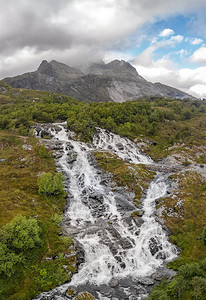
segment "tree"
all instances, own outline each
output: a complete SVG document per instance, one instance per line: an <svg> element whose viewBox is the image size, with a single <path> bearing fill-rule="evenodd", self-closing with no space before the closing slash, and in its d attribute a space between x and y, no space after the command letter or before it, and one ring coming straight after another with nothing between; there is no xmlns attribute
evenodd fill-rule
<svg viewBox="0 0 206 300"><path fill-rule="evenodd" d="M62 194L64 190L64 182L63 184L64 177L62 173L61 172L54 175L53 175L50 173L46 173L39 177L37 181L39 186L39 188L38 190L40 194L46 194L47 196L54 195Z"/></svg>
<svg viewBox="0 0 206 300"><path fill-rule="evenodd" d="M6 245L0 242L0 275L2 275L11 276L16 270L18 265L22 262L23 258L21 254L17 254L13 252L10 251Z"/></svg>
<svg viewBox="0 0 206 300"><path fill-rule="evenodd" d="M27 219L26 217L22 216L17 216L9 223L4 226L3 226L0 237L2 242L10 249L17 252L23 251L34 248L35 247L41 244L41 229L38 224L37 220L32 218Z"/></svg>

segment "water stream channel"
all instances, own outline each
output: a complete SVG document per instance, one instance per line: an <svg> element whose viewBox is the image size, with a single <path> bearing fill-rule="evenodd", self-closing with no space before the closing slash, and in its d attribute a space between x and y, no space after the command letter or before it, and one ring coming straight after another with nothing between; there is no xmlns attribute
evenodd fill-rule
<svg viewBox="0 0 206 300"><path fill-rule="evenodd" d="M131 212L137 209L133 202L133 193L120 188L112 189L111 184L111 178L97 167L92 152L96 150L111 152L128 162L134 164L153 164L152 160L141 153L136 144L129 140L99 128L91 145L75 140L72 133L67 130L64 124L54 124L49 128L42 125L36 130L37 136L41 136L42 130L47 130L52 137L50 141L56 148L59 155L56 155L56 164L58 169L67 177L65 182L68 193L68 203L65 213L64 230L68 235L72 234L77 245L83 248L84 260L79 266L78 271L72 278L71 282L65 284L50 292L42 294L35 299L75 299L75 296L67 296L67 288L72 288L75 292L88 291L97 299L127 299L132 300L145 298L158 278L164 274L168 277L173 273L166 269L166 263L176 258L177 250L168 240L168 233L157 220L155 213L155 200L166 195L169 189L167 174L157 173L147 190L141 204L142 218L131 218Z"/></svg>

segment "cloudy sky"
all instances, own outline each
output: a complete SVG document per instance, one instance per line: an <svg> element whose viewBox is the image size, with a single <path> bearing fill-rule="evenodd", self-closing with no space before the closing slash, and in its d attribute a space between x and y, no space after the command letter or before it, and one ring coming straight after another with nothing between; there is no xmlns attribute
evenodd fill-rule
<svg viewBox="0 0 206 300"><path fill-rule="evenodd" d="M140 75L153 82L161 82L181 89L201 98L206 96L206 0L174 0L170 1L162 0L27 0L0 0L0 79L35 70L43 59L50 60L55 59L73 66L96 60L102 59L106 62L116 59L123 59L132 63Z"/></svg>

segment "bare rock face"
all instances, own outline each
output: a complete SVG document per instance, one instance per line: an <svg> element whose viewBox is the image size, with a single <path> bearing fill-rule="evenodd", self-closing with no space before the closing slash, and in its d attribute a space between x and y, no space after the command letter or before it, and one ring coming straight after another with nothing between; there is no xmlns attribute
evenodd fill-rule
<svg viewBox="0 0 206 300"><path fill-rule="evenodd" d="M112 101L117 102L124 102L129 100L133 100L144 97L157 97L178 98L182 99L186 98L195 99L195 98L177 89L158 83L153 84L153 83L147 81L137 73L136 69L130 64L122 60L115 60L107 64L102 61L86 67L82 66L81 70L53 60L50 62L43 60L39 67L36 71L17 76L3 79L5 82L16 88L21 88L48 91L64 94L86 102Z"/></svg>

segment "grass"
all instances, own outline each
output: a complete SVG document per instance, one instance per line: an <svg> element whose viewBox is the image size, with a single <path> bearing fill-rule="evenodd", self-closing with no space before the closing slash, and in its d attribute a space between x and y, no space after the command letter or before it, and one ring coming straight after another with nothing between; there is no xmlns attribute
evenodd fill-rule
<svg viewBox="0 0 206 300"><path fill-rule="evenodd" d="M11 300L15 299L22 300L32 299L36 295L43 291L53 288L58 284L62 283L70 279L70 274L61 267L67 265L72 274L75 270L76 257L64 258L64 254L70 253L71 239L65 239L60 236L60 228L57 222L53 221L57 215L61 215L64 209L66 200L66 194L48 197L44 195L38 195L37 177L44 172L48 172L55 173L55 167L53 157L49 154L47 158L40 157L39 150L40 149L39 142L36 138L17 135L13 130L7 131L0 131L0 191L1 195L0 204L0 226L9 222L17 215L22 215L28 217L35 217L42 228L43 233L42 236L43 242L41 247L36 248L28 253L27 266L19 270L15 275L10 278L0 278L0 299L6 299ZM46 273L46 278L42 277L43 269ZM44 260L47 256L51 260Z"/></svg>
<svg viewBox="0 0 206 300"><path fill-rule="evenodd" d="M206 246L204 246L200 239L201 233L205 225L206 215L206 196L205 183L201 177L197 173L190 171L183 173L178 173L173 176L173 180L178 181L178 189L174 193L175 196L164 198L160 205L165 207L164 214L165 224L172 231L171 241L182 249L179 259L170 264L171 267L175 267L185 263L198 261L203 259L206 255ZM169 212L173 212L172 216ZM177 204L181 201L181 204Z"/></svg>
<svg viewBox="0 0 206 300"><path fill-rule="evenodd" d="M135 194L134 202L137 206L140 202L139 201L141 198L145 189L147 189L149 183L154 176L155 173L148 170L145 166L140 164L136 165L126 162L119 158L117 155L102 151L95 151L94 154L99 166L105 171L112 173L113 177L112 178L113 182L119 186L123 186L129 191L133 191Z"/></svg>

